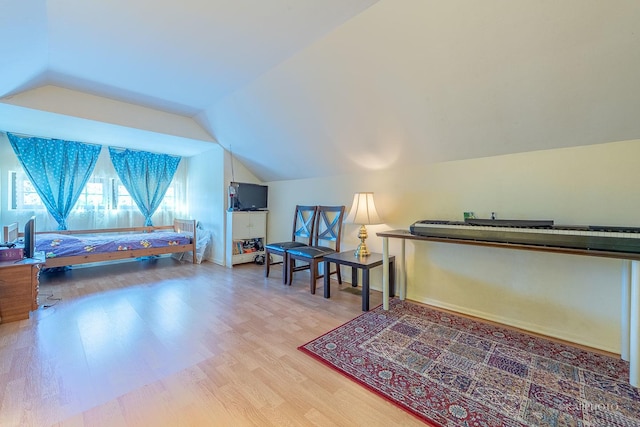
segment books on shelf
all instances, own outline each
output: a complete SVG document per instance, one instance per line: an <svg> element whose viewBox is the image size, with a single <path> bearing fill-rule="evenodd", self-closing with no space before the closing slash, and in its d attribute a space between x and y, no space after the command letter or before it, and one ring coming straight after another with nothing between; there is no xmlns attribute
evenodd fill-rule
<svg viewBox="0 0 640 427"><path fill-rule="evenodd" d="M259 249L256 244L255 238L250 240L234 240L233 245L233 255L237 255L257 252Z"/></svg>

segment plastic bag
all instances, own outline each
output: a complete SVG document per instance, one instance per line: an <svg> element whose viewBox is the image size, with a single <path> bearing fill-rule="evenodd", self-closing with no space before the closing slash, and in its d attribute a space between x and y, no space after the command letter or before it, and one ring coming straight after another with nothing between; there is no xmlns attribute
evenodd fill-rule
<svg viewBox="0 0 640 427"><path fill-rule="evenodd" d="M204 258L205 253L207 248L210 243L212 238L212 234L210 230L207 230L198 228L196 233L197 237L196 246L196 261L199 265ZM178 260L186 260L191 261L193 258L192 251L187 251L189 252L176 253L171 256Z"/></svg>

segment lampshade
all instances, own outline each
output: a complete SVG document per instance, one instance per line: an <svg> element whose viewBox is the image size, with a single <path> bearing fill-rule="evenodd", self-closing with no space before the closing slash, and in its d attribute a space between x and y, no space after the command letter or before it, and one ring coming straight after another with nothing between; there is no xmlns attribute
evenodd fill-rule
<svg viewBox="0 0 640 427"><path fill-rule="evenodd" d="M345 221L348 223L361 224L361 225L378 224L383 223L376 210L372 192L361 192L359 193L355 193L351 209Z"/></svg>

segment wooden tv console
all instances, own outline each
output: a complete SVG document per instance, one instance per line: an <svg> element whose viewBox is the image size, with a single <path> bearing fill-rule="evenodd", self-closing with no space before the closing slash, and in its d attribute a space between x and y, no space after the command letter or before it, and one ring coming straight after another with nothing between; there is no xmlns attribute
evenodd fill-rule
<svg viewBox="0 0 640 427"><path fill-rule="evenodd" d="M41 265L45 262L43 253L32 259L28 259L7 261L0 262L0 323L10 322L19 320L28 319L31 311L38 308L38 302L37 302L39 283L39 274Z"/></svg>

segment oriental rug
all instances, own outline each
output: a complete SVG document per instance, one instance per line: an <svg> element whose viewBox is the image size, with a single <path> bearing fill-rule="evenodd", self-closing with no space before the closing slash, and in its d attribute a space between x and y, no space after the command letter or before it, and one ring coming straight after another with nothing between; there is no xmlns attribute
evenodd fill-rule
<svg viewBox="0 0 640 427"><path fill-rule="evenodd" d="M393 299L388 312L378 307L298 348L299 349L424 420L442 426L595 426L640 426L640 392L628 383L628 363L616 358L581 349L507 328L440 311L428 307Z"/></svg>

